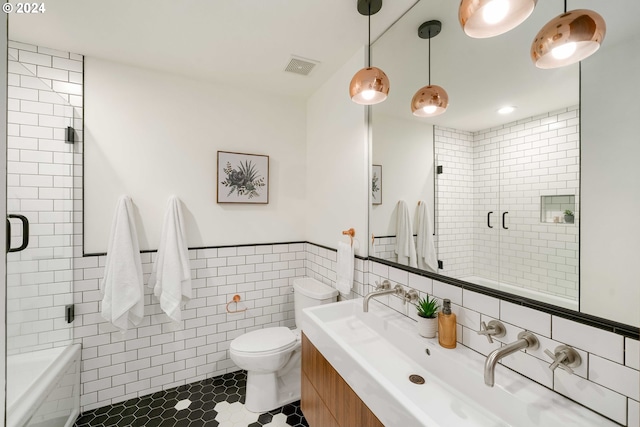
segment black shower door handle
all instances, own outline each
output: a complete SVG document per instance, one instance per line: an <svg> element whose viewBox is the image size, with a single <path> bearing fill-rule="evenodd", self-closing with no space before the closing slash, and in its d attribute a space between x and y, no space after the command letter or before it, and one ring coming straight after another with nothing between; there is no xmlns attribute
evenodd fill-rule
<svg viewBox="0 0 640 427"><path fill-rule="evenodd" d="M509 212L505 211L504 213L503 211L502 218L502 225L503 229L507 229L509 228L505 226L505 222L506 216Z"/></svg>
<svg viewBox="0 0 640 427"><path fill-rule="evenodd" d="M25 216L17 214L8 214L6 221L6 248L7 252L18 252L23 250L27 248L29 241L29 224L28 220ZM11 248L11 227L10 218L20 219L22 223L22 244L17 248Z"/></svg>
<svg viewBox="0 0 640 427"><path fill-rule="evenodd" d="M490 222L491 215L493 212L494 211L490 211L489 213L488 211L487 218L487 224L488 228L493 228L493 227Z"/></svg>

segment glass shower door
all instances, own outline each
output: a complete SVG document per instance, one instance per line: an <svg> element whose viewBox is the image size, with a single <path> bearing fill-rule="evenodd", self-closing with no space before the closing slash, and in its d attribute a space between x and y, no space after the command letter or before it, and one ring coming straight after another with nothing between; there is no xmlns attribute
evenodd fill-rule
<svg viewBox="0 0 640 427"><path fill-rule="evenodd" d="M51 80L36 78L38 66L19 62L16 49L9 49L8 67L7 210L8 251L7 256L7 371L11 372L14 361L19 363L26 359L25 354L72 344L73 328L67 321L68 306L73 305L73 220L74 164L75 146L66 140L73 137L74 109L65 97L53 91ZM7 412L11 411L12 402L20 397L20 388L29 378L12 379L11 374L7 380Z"/></svg>

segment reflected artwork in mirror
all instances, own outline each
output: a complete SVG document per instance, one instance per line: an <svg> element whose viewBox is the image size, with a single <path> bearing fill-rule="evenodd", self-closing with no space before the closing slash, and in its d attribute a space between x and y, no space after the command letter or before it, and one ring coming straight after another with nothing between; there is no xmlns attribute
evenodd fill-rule
<svg viewBox="0 0 640 427"><path fill-rule="evenodd" d="M436 274L571 310L582 311L591 292L579 286L594 281L584 279L583 237L589 240L597 227L591 222L586 228L581 219L590 217L581 198L594 187L584 187L585 174L590 178L594 172L591 168L584 169L581 157L592 146L585 146L583 115L586 88L580 82L587 72L598 73L598 61L606 61L606 52L638 39L628 16L631 9L640 9L630 0L615 6L592 0L583 6L598 11L607 22L607 39L600 50L582 63L551 70L542 70L532 66L528 53L531 41L543 24L560 12L563 4L539 3L529 19L505 35L482 40L469 38L455 24L458 8L450 2L440 1L420 1L374 43L372 56L398 84L386 103L371 108L372 164L385 164L385 204L370 206L370 231L375 238L370 248L371 257L398 264L396 230L398 201L403 200L409 205L415 241L418 225L418 202L425 201L433 220L432 226L439 268ZM432 61L439 64L435 77L449 91L450 105L447 114L433 118L415 118L405 107L415 88L419 86L428 61L414 31L428 19L442 20L443 29L437 42L445 47L433 52ZM631 286L621 278L618 285L608 285L607 292L612 305L618 297L614 315L592 310L585 313L636 326L640 323L620 299ZM625 123L617 128L608 144L623 143L638 133L637 124ZM590 116L586 129L600 128L608 123L597 123L598 116ZM628 55L632 70L638 67L630 49ZM627 105L610 105L622 114ZM633 87L627 72L627 87Z"/></svg>

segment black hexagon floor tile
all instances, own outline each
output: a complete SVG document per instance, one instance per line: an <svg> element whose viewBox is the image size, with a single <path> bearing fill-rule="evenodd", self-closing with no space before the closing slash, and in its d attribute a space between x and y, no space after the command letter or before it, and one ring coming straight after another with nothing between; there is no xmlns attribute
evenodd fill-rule
<svg viewBox="0 0 640 427"><path fill-rule="evenodd" d="M244 408L246 388L246 371L237 371L216 377L189 384L86 412L77 419L74 427L183 427L218 427L221 421L232 415L246 421L241 425L251 427L278 426L287 425L293 427L309 427L300 409L299 401L262 414L254 414ZM185 409L176 409L177 402L181 402L180 408L188 404Z"/></svg>

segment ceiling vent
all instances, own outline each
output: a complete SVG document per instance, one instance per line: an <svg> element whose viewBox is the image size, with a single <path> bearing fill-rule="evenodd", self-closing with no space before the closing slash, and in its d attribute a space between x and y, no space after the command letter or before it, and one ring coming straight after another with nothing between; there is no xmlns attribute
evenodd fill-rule
<svg viewBox="0 0 640 427"><path fill-rule="evenodd" d="M292 57L285 69L285 71L306 76L309 75L314 68L319 62L307 59L296 57Z"/></svg>

